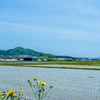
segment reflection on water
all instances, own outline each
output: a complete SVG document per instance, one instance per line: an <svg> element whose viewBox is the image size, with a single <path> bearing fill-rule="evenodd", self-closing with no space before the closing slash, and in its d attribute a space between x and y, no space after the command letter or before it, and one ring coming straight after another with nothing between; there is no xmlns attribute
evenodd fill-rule
<svg viewBox="0 0 100 100"><path fill-rule="evenodd" d="M49 100L99 100L100 94L100 79L99 74L100 76L100 71L94 70L86 70L68 69L64 69L48 68L44 68L20 67L2 66L0 66L0 88L7 89L12 89L19 90L21 86L22 87L24 88L23 91L24 92L27 94L30 94L31 92L31 90L27 81L28 79L32 80L34 76L35 77L40 81L43 81L47 83L46 86L47 90L50 85L51 85L55 86L53 88L46 99L49 98ZM30 98L32 98L31 96Z"/></svg>

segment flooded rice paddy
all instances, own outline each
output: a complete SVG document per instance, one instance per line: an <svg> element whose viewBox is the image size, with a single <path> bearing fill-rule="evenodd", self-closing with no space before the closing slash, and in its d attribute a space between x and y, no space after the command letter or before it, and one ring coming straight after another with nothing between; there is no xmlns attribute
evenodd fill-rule
<svg viewBox="0 0 100 100"><path fill-rule="evenodd" d="M16 91L20 90L20 87L22 87L24 88L23 91L26 95L26 98L29 94L31 100L33 98L31 90L27 81L28 79L31 80L35 77L40 81L42 81L46 82L46 88L47 90L50 85L53 85L53 88L48 95L44 100L100 100L100 71L98 70L88 70L70 69L65 69L49 68L45 68L27 67L20 67L4 66L0 66L0 90L1 88L4 90L11 89L18 90Z"/></svg>

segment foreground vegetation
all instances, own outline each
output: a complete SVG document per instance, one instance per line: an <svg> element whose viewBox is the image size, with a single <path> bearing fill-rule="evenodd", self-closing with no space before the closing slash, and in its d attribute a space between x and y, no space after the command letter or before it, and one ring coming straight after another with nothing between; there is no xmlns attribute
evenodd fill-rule
<svg viewBox="0 0 100 100"><path fill-rule="evenodd" d="M47 84L44 82L39 82L34 76L33 81L34 79L34 83L29 80L28 81L29 84L32 90L34 97L32 100L34 100L34 98L37 100L43 100L43 98L47 96L48 92L54 87L52 86L50 86L48 91L46 92L45 93L45 88L43 87ZM6 90L8 91L2 91L0 94L0 100L30 100L24 97L25 94L22 92L23 87L21 87L20 91L18 93L14 90L8 90L10 91Z"/></svg>
<svg viewBox="0 0 100 100"><path fill-rule="evenodd" d="M52 86L49 87L49 90L47 92L45 92L45 88L44 87L46 83L45 82L39 82L35 77L33 79L34 79L34 83L29 80L28 80L28 82L32 90L32 91L36 100L43 100L45 96L46 98L47 94L48 94L48 92L54 87ZM34 84L35 83L35 84Z"/></svg>
<svg viewBox="0 0 100 100"><path fill-rule="evenodd" d="M19 100L25 97L23 96L25 95L22 91L23 87L21 87L20 91L17 93L15 90L3 91L0 93L0 100Z"/></svg>

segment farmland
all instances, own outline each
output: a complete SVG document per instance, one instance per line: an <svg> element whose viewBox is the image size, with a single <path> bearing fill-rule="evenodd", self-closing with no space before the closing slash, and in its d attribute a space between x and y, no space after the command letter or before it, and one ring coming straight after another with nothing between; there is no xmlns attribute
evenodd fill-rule
<svg viewBox="0 0 100 100"><path fill-rule="evenodd" d="M51 61L45 62L39 62L29 61L31 62L27 61L14 61L16 62L12 61L1 61L0 64L2 66L16 66L31 67L35 67L50 68L57 68L72 69L87 69L96 70L100 70L100 62L66 62L62 61L64 62L58 61L54 61L56 62Z"/></svg>
<svg viewBox="0 0 100 100"><path fill-rule="evenodd" d="M35 77L42 82L42 81L46 82L46 89L48 89L48 86L52 85L53 87L53 88L44 100L47 100L48 97L48 100L99 100L100 94L100 76L99 78L100 73L99 70L92 70L68 69L49 68L45 68L29 67L21 67L15 66L17 67L11 66L0 66L0 76L2 76L1 80L0 81L0 90L2 87L2 90L10 89L19 90L20 87L23 87L23 91L28 99L30 100L34 98L32 94L31 90L27 81L28 79L32 80L34 76Z"/></svg>

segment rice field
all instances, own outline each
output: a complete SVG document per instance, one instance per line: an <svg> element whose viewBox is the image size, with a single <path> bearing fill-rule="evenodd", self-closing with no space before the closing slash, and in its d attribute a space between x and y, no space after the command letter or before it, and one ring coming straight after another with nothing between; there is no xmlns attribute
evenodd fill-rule
<svg viewBox="0 0 100 100"><path fill-rule="evenodd" d="M27 99L30 100L34 100L34 96L33 95L30 87L27 81L29 80L27 79L32 80L34 76L35 77L40 81L42 82L42 81L46 82L46 86L45 87L47 91L48 89L48 88L51 84L53 87L53 89L49 92L48 96L43 100L100 100L100 71L98 70L89 70L71 69L65 69L49 68L45 68L27 67L22 67L4 66L0 66L0 90L15 89L13 90L19 91L20 87L23 87L23 92L25 93L25 97L29 98Z"/></svg>

